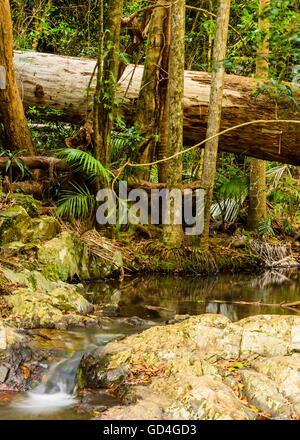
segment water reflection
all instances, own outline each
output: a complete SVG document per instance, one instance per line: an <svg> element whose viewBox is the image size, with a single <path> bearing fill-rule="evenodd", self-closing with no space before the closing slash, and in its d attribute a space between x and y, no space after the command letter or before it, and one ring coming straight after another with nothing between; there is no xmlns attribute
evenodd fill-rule
<svg viewBox="0 0 300 440"><path fill-rule="evenodd" d="M279 271L272 270L256 276L241 274L223 274L213 277L185 277L163 276L140 276L122 282L96 283L89 284L86 288L95 293L87 298L96 304L107 303L115 303L116 298L119 298L118 303L119 307L118 314L122 316L131 316L135 315L145 319L158 320L164 318L163 313L159 310L150 310L145 306L149 305L172 310L179 314L221 313L234 321L256 314L294 314L298 311L285 310L277 305L284 302L294 302L300 300L300 272L295 270Z"/></svg>

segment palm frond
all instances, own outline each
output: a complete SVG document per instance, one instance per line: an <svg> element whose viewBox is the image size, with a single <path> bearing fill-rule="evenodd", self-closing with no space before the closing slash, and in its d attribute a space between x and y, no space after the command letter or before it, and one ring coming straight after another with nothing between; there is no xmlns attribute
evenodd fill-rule
<svg viewBox="0 0 300 440"><path fill-rule="evenodd" d="M56 215L60 217L72 217L83 220L89 217L94 213L96 205L96 201L95 196L91 194L87 186L82 187L74 183L71 183L75 190L73 191L67 190L63 192L63 196L61 198L57 203L58 206L55 212Z"/></svg>
<svg viewBox="0 0 300 440"><path fill-rule="evenodd" d="M216 203L213 203L211 207L211 213L214 218L222 217L224 221L229 222L234 222L237 218L248 194L248 184L246 179L238 176L236 176L231 179L225 178L226 177L221 178L215 192Z"/></svg>
<svg viewBox="0 0 300 440"><path fill-rule="evenodd" d="M110 180L110 178L113 174L101 164L101 162L96 159L90 154L84 151L70 148L60 150L55 154L59 157L66 163L74 167L75 171L80 172L84 172L88 175L99 176L103 177L108 183Z"/></svg>

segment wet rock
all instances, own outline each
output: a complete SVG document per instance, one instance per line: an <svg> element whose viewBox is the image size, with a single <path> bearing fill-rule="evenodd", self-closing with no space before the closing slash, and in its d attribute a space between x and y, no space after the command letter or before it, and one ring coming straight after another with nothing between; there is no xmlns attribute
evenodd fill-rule
<svg viewBox="0 0 300 440"><path fill-rule="evenodd" d="M45 243L38 251L38 258L39 262L47 266L51 265L57 269L62 275L63 280L73 279L75 275L81 280L99 279L111 276L120 272L120 267L105 261L92 255L89 255L86 244L73 232L62 232L60 235Z"/></svg>
<svg viewBox="0 0 300 440"><path fill-rule="evenodd" d="M243 370L239 372L244 386L244 391L249 402L262 411L269 413L277 418L289 418L291 415L291 410L287 401L279 391L275 383L266 376L266 375L249 370Z"/></svg>
<svg viewBox="0 0 300 440"><path fill-rule="evenodd" d="M28 207L28 212L23 206L15 205L8 208L0 213L0 236L2 245L7 245L10 243L15 243L14 246L9 247L17 251L19 247L19 251L27 250L26 243L36 243L51 239L59 233L61 228L58 222L54 217L48 216L43 216L36 218L31 218L36 212L33 207L34 205ZM23 248L19 245L23 242ZM18 247L16 243L19 243Z"/></svg>
<svg viewBox="0 0 300 440"><path fill-rule="evenodd" d="M136 404L125 407L120 406L112 408L107 411L101 416L101 420L161 420L163 416L163 412L160 403L153 402L153 395L151 398L142 400Z"/></svg>
<svg viewBox="0 0 300 440"><path fill-rule="evenodd" d="M95 351L91 356L88 355L83 357L81 361L81 368L79 371L79 377L78 382L80 388L113 388L118 385L127 377L128 373L127 369L122 366L119 366L115 368L109 368L109 359L104 356L99 356L99 352L101 352L102 348ZM83 369L85 371L87 370L91 373L83 377L82 373Z"/></svg>
<svg viewBox="0 0 300 440"><path fill-rule="evenodd" d="M227 361L247 359L256 370L242 370L241 379L244 384L246 397L262 411L269 412L275 418L290 418L291 412L286 396L292 401L297 412L299 408L299 360L297 356L300 326L300 316L259 315L233 323L226 316L206 314L192 317L174 325L153 327L137 335L130 336L117 343L110 343L83 357L79 367L80 387L106 387L107 374L111 371L124 371L124 378L132 372L138 383L137 366L143 366L142 371L149 369L153 372L146 388L155 398L162 395L168 403L158 400L159 413L151 412L151 417L159 417L187 419L231 420L250 419L255 415L240 400L242 391L236 379L225 366ZM138 416L145 406L145 397L141 397L135 384L128 387L123 401L130 404L128 408L122 407L107 411L102 417L128 419ZM280 373L275 377L275 368L270 359L284 359ZM294 367L290 371L285 363L287 359L294 359L288 363ZM274 353L282 356L274 358Z"/></svg>
<svg viewBox="0 0 300 440"><path fill-rule="evenodd" d="M77 293L75 289L71 290L70 288L68 289L60 287L52 291L50 295L52 304L56 307L63 311L76 311L77 313L85 315L93 311L93 305L88 302L81 294Z"/></svg>
<svg viewBox="0 0 300 440"><path fill-rule="evenodd" d="M17 283L19 287L27 287L34 290L36 289L42 292L42 293L46 293L50 292L56 288L56 284L48 280L38 271L30 271L25 269L21 272L15 272L6 268L0 269L0 274L5 277L8 281L12 282Z"/></svg>
<svg viewBox="0 0 300 440"><path fill-rule="evenodd" d="M166 324L174 324L182 322L185 320L190 318L191 316L187 314L185 315L175 315L174 318L171 319L166 322Z"/></svg>
<svg viewBox="0 0 300 440"><path fill-rule="evenodd" d="M24 243L19 241L15 242L7 243L1 246L1 250L2 254L9 257L26 253L29 251L33 250L37 251L38 247L37 243Z"/></svg>
<svg viewBox="0 0 300 440"><path fill-rule="evenodd" d="M0 275L8 280L8 281L16 283L20 287L27 287L33 290L37 290L43 293L50 293L56 289L61 288L65 289L69 291L74 291L78 293L84 293L84 287L80 284L75 285L66 283L62 281L51 281L46 278L40 271L30 271L26 269L20 272L16 272L6 268L2 268L4 269L0 269Z"/></svg>
<svg viewBox="0 0 300 440"><path fill-rule="evenodd" d="M106 303L108 304L102 304L101 306L102 312L106 315L110 316L114 316L118 315L119 311L120 311L120 307L116 304L112 304Z"/></svg>
<svg viewBox="0 0 300 440"><path fill-rule="evenodd" d="M24 390L28 388L32 379L30 369L25 366L34 361L41 361L47 359L49 355L47 351L39 348L38 344L26 336L19 333L13 328L3 322L0 321L0 389L7 389ZM28 374L24 374L24 367Z"/></svg>

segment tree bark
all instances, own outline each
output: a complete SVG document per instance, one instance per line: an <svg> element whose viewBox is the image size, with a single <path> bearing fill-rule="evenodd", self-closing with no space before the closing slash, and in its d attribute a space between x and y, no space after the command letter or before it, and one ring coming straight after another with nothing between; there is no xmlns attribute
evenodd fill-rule
<svg viewBox="0 0 300 440"><path fill-rule="evenodd" d="M220 132L224 83L225 65L225 61L227 45L227 40L231 0L219 0L216 25L212 64L213 68L210 99L210 104L206 137L209 138ZM202 250L208 250L209 231L211 208L216 170L216 164L219 140L218 138L214 138L206 143L205 148L202 177L202 186L205 191L204 224L204 230L200 240Z"/></svg>
<svg viewBox="0 0 300 440"><path fill-rule="evenodd" d="M249 204L249 208L247 222L247 226L249 230L254 231L258 229L259 225L267 216L267 203L266 195L267 197L266 176L266 161L259 159L251 158L250 169ZM268 60L269 50L268 35L262 40L264 41L258 43L256 70L257 76L263 79L268 77ZM263 20L260 15L258 25L259 33L261 38L263 32L269 31L269 24L267 20ZM266 7L270 4L270 0L260 0L259 5L259 14L261 15L264 11Z"/></svg>
<svg viewBox="0 0 300 440"><path fill-rule="evenodd" d="M135 126L144 138L137 147L140 154L139 159L140 163L146 163L152 161L154 154L156 143L156 135L158 135L158 120L159 110L158 93L160 74L160 68L162 53L164 42L163 25L167 10L163 7L158 7L153 10L149 27L145 61L141 85L137 101L135 120ZM162 0L161 4L165 3Z"/></svg>
<svg viewBox="0 0 300 440"><path fill-rule="evenodd" d="M34 155L36 152L25 116L22 102L16 81L13 62L13 38L11 17L9 0L1 0L0 5L0 66L4 67L6 74L6 85L5 89L0 89L0 120L3 124L4 129L1 137L2 137L4 148L11 150L25 150L29 154Z"/></svg>
<svg viewBox="0 0 300 440"><path fill-rule="evenodd" d="M34 106L40 108L44 106L61 111L61 116L48 116L67 121L79 122L84 120L86 115L86 89L95 66L95 60L59 56L48 54L16 51L14 59L18 84L25 107ZM254 125L233 131L220 138L219 149L225 151L242 154L262 159L300 165L300 124L278 124L269 125ZM225 74L222 110L221 130L249 121L259 119L274 119L274 103L273 99L261 94L253 101L253 91L257 86L257 80L245 77ZM205 72L185 71L184 129L184 145L193 145L205 139L207 126L209 103L211 75ZM123 113L128 121L132 121L135 115L136 103L143 73L143 67L138 65L126 96L129 100ZM299 112L291 106L290 102L282 101L279 106L279 119L299 119ZM134 65L126 68L119 84L120 95L125 95ZM294 90L294 96L300 104L300 94L299 90Z"/></svg>
<svg viewBox="0 0 300 440"><path fill-rule="evenodd" d="M179 153L183 148L183 120L184 98L184 73L185 51L185 12L186 0L176 0L171 7L171 34L170 51L169 82L169 116L168 139L168 155ZM163 243L169 248L180 248L182 244L184 236L182 223L177 224L178 217L182 221L182 214L177 212L174 198L171 198L170 209L170 224L163 225ZM169 191L178 189L182 190L182 155L167 162L167 175L166 184Z"/></svg>
<svg viewBox="0 0 300 440"><path fill-rule="evenodd" d="M156 155L158 160L166 158L168 154L168 137L169 123L168 125L169 117L169 81L170 59L171 31L171 10L169 7L166 11L165 19L163 24L164 42L164 46L162 52L161 67L158 90L159 102L159 138L156 150ZM168 166L167 162L161 162L158 166L158 174L159 182L166 182L167 178Z"/></svg>
<svg viewBox="0 0 300 440"><path fill-rule="evenodd" d="M94 132L95 158L100 161L104 166L108 166L110 162L110 147L111 133L116 111L116 105L117 79L119 67L119 52L121 24L123 12L123 0L109 0L107 8L107 19L105 25L105 29L103 29L103 1L100 2L100 31L99 46L98 69L96 89L94 104Z"/></svg>

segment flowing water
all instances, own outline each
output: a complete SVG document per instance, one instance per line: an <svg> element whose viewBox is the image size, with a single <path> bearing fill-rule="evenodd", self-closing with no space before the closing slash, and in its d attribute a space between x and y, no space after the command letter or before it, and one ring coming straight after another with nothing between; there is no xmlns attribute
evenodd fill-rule
<svg viewBox="0 0 300 440"><path fill-rule="evenodd" d="M121 283L115 282L106 282L90 283L85 289L93 294L86 295L87 299L95 304L108 303L112 305L107 310L108 315L101 328L87 328L70 331L54 330L40 330L50 338L53 349L53 360L49 362L41 381L30 392L16 393L0 392L0 419L90 419L108 407L118 404L117 397L102 390L93 390L82 395L78 394L76 386L76 372L83 353L127 335L139 332L153 325L163 324L168 320L172 320L175 314L186 314L195 315L205 313L220 313L235 321L251 315L262 314L296 314L297 311L280 307L280 303L290 303L300 300L300 271L281 272L273 271L258 275L230 274L204 278L196 277L150 276L139 276L135 278L129 278Z"/></svg>

